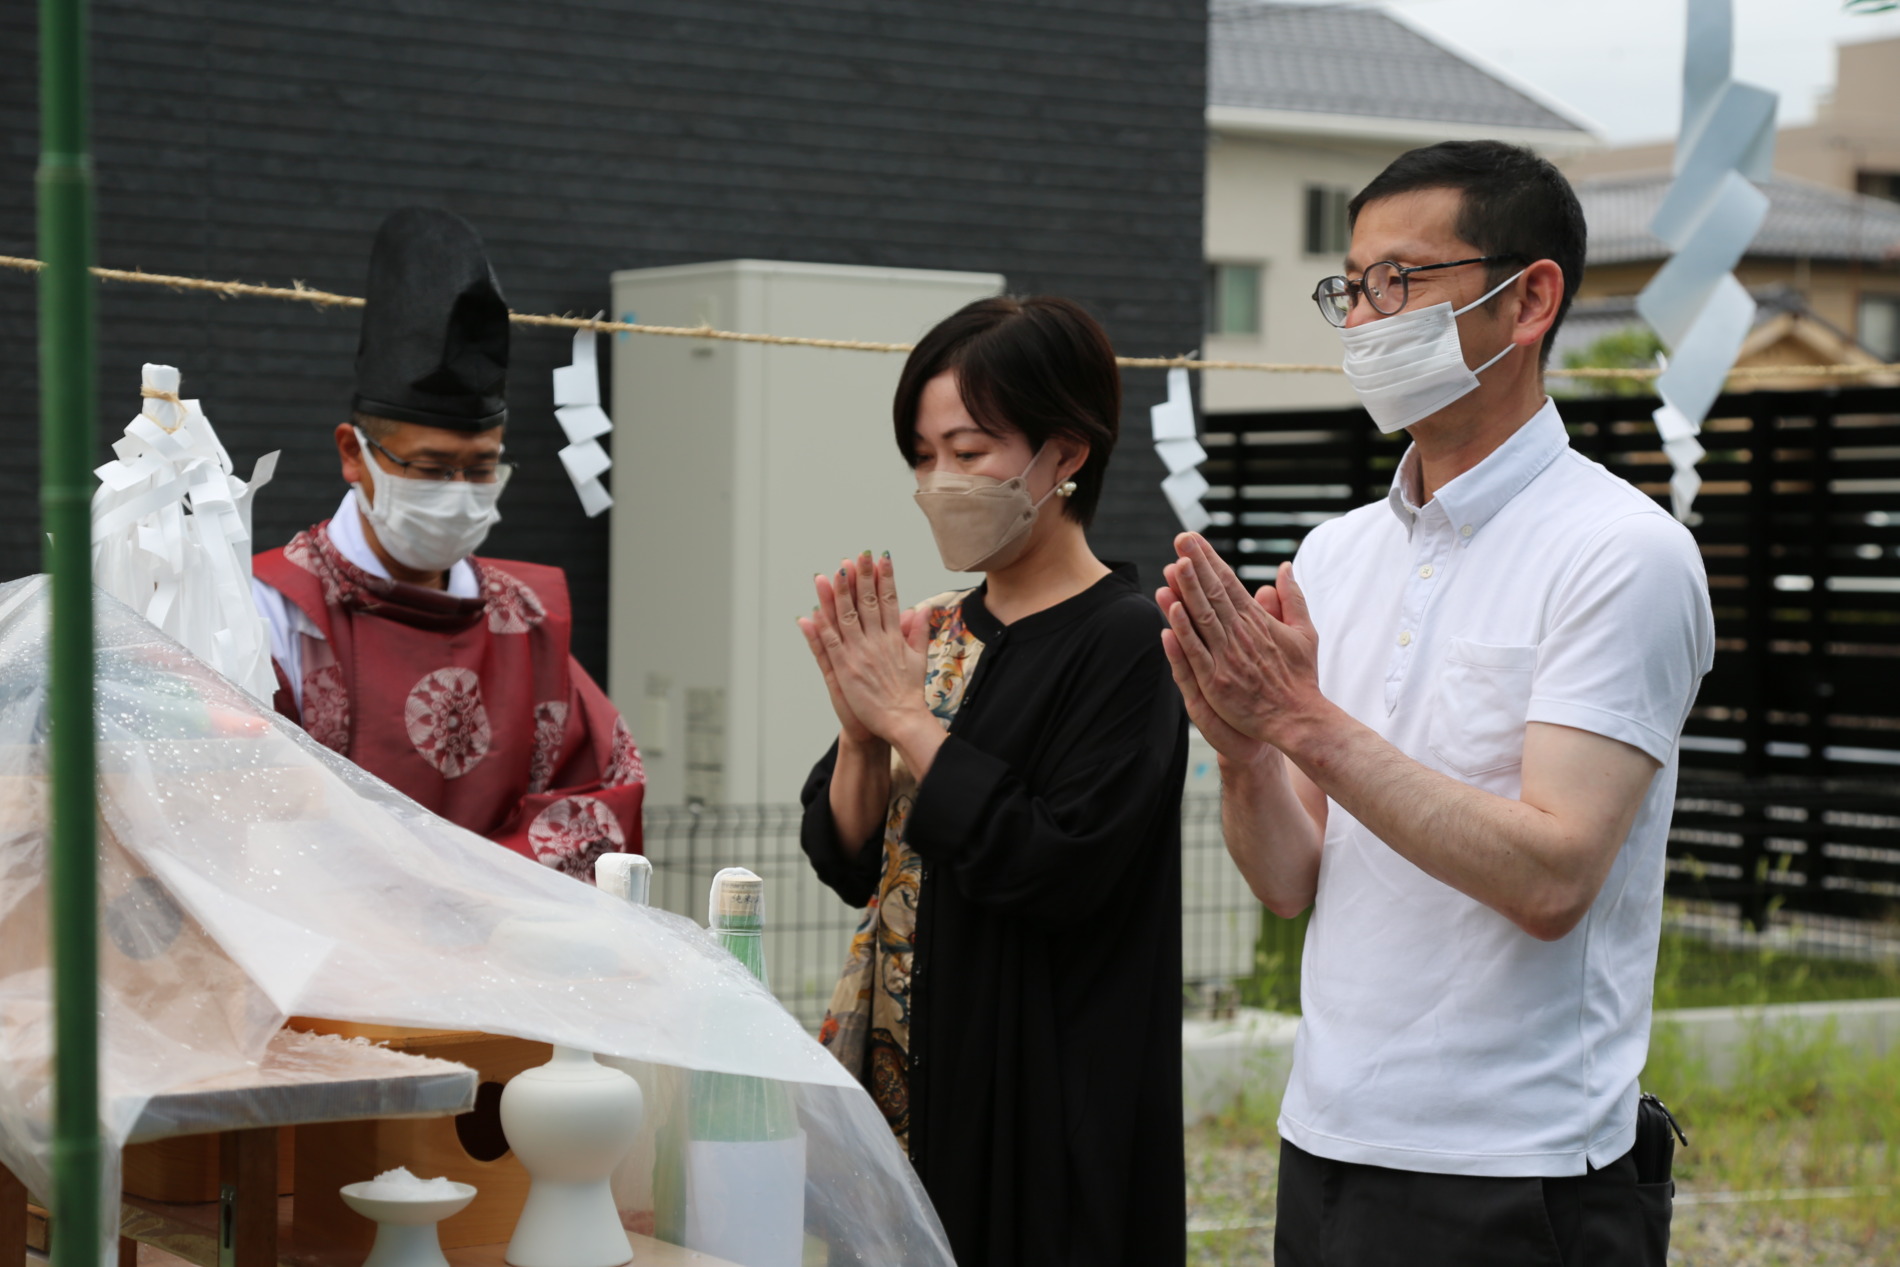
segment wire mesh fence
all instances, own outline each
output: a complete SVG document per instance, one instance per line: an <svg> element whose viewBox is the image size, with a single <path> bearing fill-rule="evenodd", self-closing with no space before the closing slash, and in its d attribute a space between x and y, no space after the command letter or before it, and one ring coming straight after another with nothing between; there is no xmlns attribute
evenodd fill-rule
<svg viewBox="0 0 1900 1267"><path fill-rule="evenodd" d="M645 816L645 849L654 867L652 905L705 922L707 894L713 874L725 866L745 866L766 880L766 957L773 990L800 1021L814 1030L823 1016L860 914L816 878L799 845L800 806L794 805L648 807ZM1226 853L1221 837L1218 796L1187 797L1183 811L1183 989L1189 1010L1221 1010L1237 999L1237 982L1251 974L1261 909Z"/></svg>
<svg viewBox="0 0 1900 1267"><path fill-rule="evenodd" d="M1841 917L1770 903L1765 913L1754 901L1738 901L1712 872L1668 904L1656 981L1658 1007L1727 1005L1822 999L1900 996L1900 921ZM824 1014L860 914L818 880L799 847L800 806L783 805L648 807L645 819L646 851L654 867L652 904L704 923L710 879L723 866L745 866L766 880L766 954L772 988L799 1021L815 1031ZM1183 1001L1188 1015L1222 1015L1240 1003L1297 1012L1304 921L1265 916L1223 847L1218 794L1190 794L1183 804L1182 903ZM1687 785L1678 822L1711 812L1711 788ZM1700 828L1689 825L1671 845L1672 869L1693 857ZM1802 823L1783 823L1769 848L1791 850ZM1899 819L1876 825L1900 829Z"/></svg>

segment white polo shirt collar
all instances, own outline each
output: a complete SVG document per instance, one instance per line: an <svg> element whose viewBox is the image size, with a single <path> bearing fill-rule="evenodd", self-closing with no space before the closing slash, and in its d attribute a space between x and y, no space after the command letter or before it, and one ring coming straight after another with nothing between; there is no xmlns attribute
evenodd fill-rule
<svg viewBox="0 0 1900 1267"><path fill-rule="evenodd" d="M1471 538L1568 447L1568 435L1554 402L1546 397L1541 408L1498 448L1473 467L1441 487L1429 503L1418 504L1422 491L1417 445L1409 446L1402 458L1388 494L1388 503L1410 537L1422 516L1441 518L1465 541Z"/></svg>

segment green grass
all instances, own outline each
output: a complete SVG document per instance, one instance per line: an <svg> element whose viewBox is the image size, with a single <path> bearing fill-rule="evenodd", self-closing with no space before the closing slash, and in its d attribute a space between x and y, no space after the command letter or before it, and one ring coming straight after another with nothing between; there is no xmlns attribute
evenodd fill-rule
<svg viewBox="0 0 1900 1267"><path fill-rule="evenodd" d="M1690 1146L1676 1150L1675 1175L1681 1192L1782 1193L1798 1189L1857 1189L1854 1197L1772 1201L1717 1207L1723 1218L1745 1229L1750 1219L1773 1218L1806 1227L1795 1238L1868 1263L1900 1261L1900 1046L1882 1056L1839 1041L1830 1025L1804 1031L1784 1025L1761 1024L1744 1043L1733 1079L1719 1084L1677 1028L1663 1023L1655 1030L1641 1083L1667 1101L1689 1135ZM1188 1182L1192 1215L1202 1222L1257 1219L1273 1210L1272 1183L1236 1184L1235 1177L1269 1174L1277 1148L1278 1088L1261 1084L1253 1094L1189 1132ZM1197 1231L1190 1235L1190 1261L1198 1267L1268 1261L1272 1233L1260 1227ZM1672 1241L1690 1263L1714 1262L1719 1246L1701 1245L1692 1207L1678 1207Z"/></svg>
<svg viewBox="0 0 1900 1267"><path fill-rule="evenodd" d="M1658 1023L1641 1083L1666 1101L1685 1126L1691 1144L1677 1152L1676 1178L1687 1192L1749 1193L1817 1189L1855 1189L1853 1196L1721 1206L1735 1221L1766 1217L1793 1221L1809 1235L1868 1262L1900 1261L1900 1046L1882 1056L1840 1041L1831 1025L1815 1028L1761 1022L1745 1040L1733 1077L1719 1083L1676 1027ZM1654 1007L1667 1009L1900 997L1900 964L1833 959L1766 948L1716 946L1689 934L1665 931L1659 951ZM1200 1218L1216 1220L1272 1211L1271 1186L1247 1198L1225 1188L1215 1173L1277 1148L1278 1088L1238 1104L1190 1134L1190 1191ZM1264 914L1252 978L1240 986L1244 1003L1297 1013L1299 964L1306 919L1285 921ZM1237 1230L1203 1232L1190 1238L1193 1263L1259 1262L1269 1234ZM1698 1230L1683 1208L1678 1209L1675 1241L1695 1263L1715 1260L1693 1254Z"/></svg>
<svg viewBox="0 0 1900 1267"><path fill-rule="evenodd" d="M1659 948L1654 1003L1657 1010L1834 1000L1900 997L1900 961L1869 962L1827 958L1760 947L1739 948L1713 945L1692 935L1664 930ZM1286 921L1263 911L1255 947L1253 975L1237 983L1243 1004L1291 1014L1299 1013L1299 971L1308 914Z"/></svg>
<svg viewBox="0 0 1900 1267"><path fill-rule="evenodd" d="M1659 949L1654 1007L1664 1009L1900 997L1900 963L1841 960L1760 948L1719 947L1685 934L1665 932Z"/></svg>
<svg viewBox="0 0 1900 1267"><path fill-rule="evenodd" d="M1745 1040L1734 1077L1721 1084L1712 1079L1707 1064L1675 1027L1662 1023L1654 1031L1642 1085L1663 1099L1683 1124L1691 1143L1676 1154L1678 1187L1699 1192L1784 1192L1801 1189L1859 1189L1853 1198L1796 1201L1778 1207L1785 1216L1839 1224L1849 1236L1871 1241L1900 1226L1900 1067L1900 1046L1882 1055L1839 1041L1831 1025L1805 1029L1763 1022Z"/></svg>
<svg viewBox="0 0 1900 1267"><path fill-rule="evenodd" d="M1276 1172L1279 1143L1277 1125L1282 1087L1264 1076L1252 1079L1248 1090L1224 1111L1188 1131L1187 1182L1191 1223L1223 1223L1258 1224L1273 1213L1275 1197L1272 1175ZM1238 1267L1271 1262L1272 1229L1256 1225L1189 1231L1189 1267Z"/></svg>

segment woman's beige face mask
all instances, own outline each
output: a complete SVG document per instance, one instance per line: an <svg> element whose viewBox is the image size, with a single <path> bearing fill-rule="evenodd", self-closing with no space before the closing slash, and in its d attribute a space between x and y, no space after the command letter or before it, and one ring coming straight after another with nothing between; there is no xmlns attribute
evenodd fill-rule
<svg viewBox="0 0 1900 1267"><path fill-rule="evenodd" d="M1021 474L1005 481L986 476L934 471L920 477L915 499L929 522L945 569L959 572L988 571L1008 566L1024 554L1041 505L1057 492L1055 483L1040 499L1031 500L1026 478L1048 448L1047 444L1034 455Z"/></svg>

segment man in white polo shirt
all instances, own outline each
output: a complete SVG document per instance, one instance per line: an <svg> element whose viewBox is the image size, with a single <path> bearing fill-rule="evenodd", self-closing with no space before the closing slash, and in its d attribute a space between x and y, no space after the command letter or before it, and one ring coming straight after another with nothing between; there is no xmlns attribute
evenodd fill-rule
<svg viewBox="0 0 1900 1267"><path fill-rule="evenodd" d="M1346 274L1321 282L1314 298L1345 341L1347 374L1377 425L1412 436L1387 498L1317 527L1271 586L1251 597L1200 536L1184 534L1158 597L1171 622L1163 637L1191 715L1220 754L1226 844L1256 895L1282 918L1314 906L1302 968L1302 1021L1282 1112L1277 1267L1664 1263L1671 1185L1635 1144L1680 732L1712 656L1714 633L1704 571L1692 536L1646 495L1575 452L1542 382L1542 361L1582 274L1583 215L1563 175L1528 151L1492 142L1457 142L1404 154L1354 199ZM1645 1146L1663 1118L1645 1106Z"/></svg>

